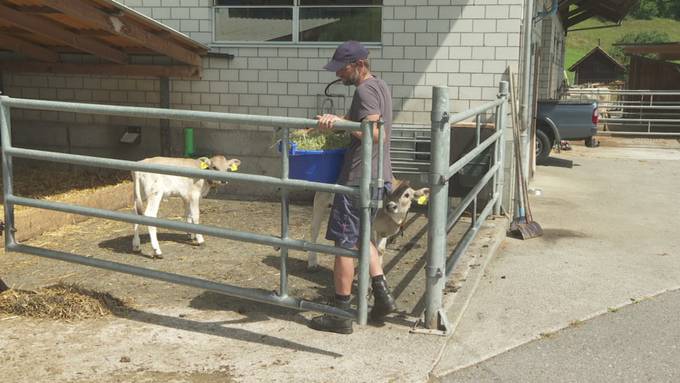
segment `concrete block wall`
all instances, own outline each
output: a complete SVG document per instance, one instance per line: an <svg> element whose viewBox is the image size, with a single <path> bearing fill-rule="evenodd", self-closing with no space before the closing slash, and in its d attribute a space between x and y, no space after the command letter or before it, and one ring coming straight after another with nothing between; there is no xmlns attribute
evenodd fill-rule
<svg viewBox="0 0 680 383"><path fill-rule="evenodd" d="M516 73L519 58L520 34L523 0L384 0L382 47L371 49L371 68L392 86L397 121L410 123L429 122L429 111L432 85L450 86L453 100L452 110L460 111L493 98L497 92L497 85L508 65L513 66ZM268 113L300 117L311 117L316 113L317 103L315 95L322 92L326 84L336 78L321 69L333 52L335 48L301 47L231 47L212 44L212 0L123 0L125 4L138 11L186 34L218 51L235 55L235 59L230 61L218 57L206 60L203 80L189 85L181 81L181 92L201 93L177 100L186 105L209 105L216 107L228 107L231 111L251 113ZM342 91L350 96L350 90L337 87L333 91Z"/></svg>
<svg viewBox="0 0 680 383"><path fill-rule="evenodd" d="M508 66L517 74L520 57L520 33L524 0L384 0L382 46L370 48L370 59L373 71L386 80L392 89L396 122L429 124L432 86L446 86L450 88L452 112L462 111L495 98L501 81ZM231 47L212 44L212 0L123 0L124 4L209 46L214 51L233 54L235 58L208 57L204 58L203 77L199 80L171 79L171 107L188 109L314 118L320 101L317 97L336 76L321 69L332 55L335 47ZM158 81L154 79L134 79L92 76L38 76L5 74L5 85L11 96L150 106L158 106ZM273 147L276 137L271 128L248 128L225 125L171 122L175 137L181 141L181 127L195 127L198 150L204 152L221 152L244 159L244 171L257 174L278 175L280 171L278 156ZM88 118L49 115L50 119L68 124L73 119ZM336 85L331 90L350 98L352 89ZM128 121L91 117L102 123L130 125ZM140 153L152 152L160 149L149 143ZM157 122L136 121L141 124L157 127Z"/></svg>
<svg viewBox="0 0 680 383"><path fill-rule="evenodd" d="M564 61L566 45L566 37L562 23L558 17L550 17L542 20L541 55L540 60L539 85L539 99L552 99L559 98L559 90L562 84L564 68Z"/></svg>

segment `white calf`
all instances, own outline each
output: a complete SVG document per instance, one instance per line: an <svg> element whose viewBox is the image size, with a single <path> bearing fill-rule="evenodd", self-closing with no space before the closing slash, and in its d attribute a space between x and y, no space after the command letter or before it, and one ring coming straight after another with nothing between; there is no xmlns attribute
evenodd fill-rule
<svg viewBox="0 0 680 383"><path fill-rule="evenodd" d="M408 181L400 181L395 179L393 183L395 189L383 200L383 208L379 209L372 227L372 241L378 249L381 259L386 247L388 238L399 233L406 218L408 212L411 206L412 201L417 201L426 202L420 198L428 196L430 192L429 188L424 188L416 190L411 188ZM327 217L333 202L334 194L325 192L317 192L314 198L312 218L308 241L316 244L323 217ZM318 258L316 252L308 251L308 270L314 270L318 269Z"/></svg>
<svg viewBox="0 0 680 383"><path fill-rule="evenodd" d="M215 182L208 180L161 174L132 171L134 186L135 213L151 217L157 217L160 204L164 197L173 196L180 196L185 204L185 216L188 223L199 224L199 200L207 194ZM236 171L241 162L237 159L228 160L223 156L219 155L211 158L203 157L199 159L193 159L162 157L155 157L142 160L139 162L184 167L189 167L222 171ZM162 258L162 254L157 240L156 227L148 226L150 241L156 258ZM133 251L137 252L141 251L138 230L138 224L134 224ZM205 240L202 235L189 233L191 240L200 246ZM148 203L145 210L143 205L145 199Z"/></svg>

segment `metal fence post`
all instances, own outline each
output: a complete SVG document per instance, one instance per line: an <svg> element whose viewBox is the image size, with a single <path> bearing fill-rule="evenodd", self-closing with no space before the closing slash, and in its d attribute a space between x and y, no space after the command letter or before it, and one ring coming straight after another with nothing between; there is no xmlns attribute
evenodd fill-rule
<svg viewBox="0 0 680 383"><path fill-rule="evenodd" d="M499 197L494 206L494 214L498 216L501 212L502 200L504 184L505 138L504 132L505 132L507 118L506 114L507 101L509 93L509 83L506 81L501 81L499 85L499 93L497 97L505 101L498 107L497 123L496 130L500 132L500 136L496 143L495 158L495 162L500 165L494 178L494 195L498 192Z"/></svg>
<svg viewBox="0 0 680 383"><path fill-rule="evenodd" d="M433 87L431 122L431 152L430 185L431 191L429 209L428 247L426 273L426 296L425 325L426 329L440 329L446 322L442 307L443 292L445 285L445 278L446 228L448 208L448 182L444 177L450 165L450 156L449 96L447 87Z"/></svg>
<svg viewBox="0 0 680 383"><path fill-rule="evenodd" d="M289 190L286 188L281 188L281 239L289 239ZM280 276L279 297L288 297L288 274L287 269L288 249L286 246L282 246L280 250ZM282 130L281 147L282 172L281 177L282 180L288 180L289 174L289 157L288 153L290 133L289 128L283 126Z"/></svg>
<svg viewBox="0 0 680 383"><path fill-rule="evenodd" d="M2 161L4 204L5 220L4 224L5 246L6 248L16 243L14 235L14 204L8 201L8 197L13 194L13 177L12 156L7 151L11 146L11 133L10 106L2 104L2 96L0 96L0 139L2 142Z"/></svg>
<svg viewBox="0 0 680 383"><path fill-rule="evenodd" d="M362 134L362 148L361 155L362 157L360 187L360 204L361 208L360 225L361 226L359 264L358 289L357 297L358 301L357 320L358 324L363 325L367 324L367 305L369 278L369 265L371 253L370 249L371 243L371 195L370 191L372 163L373 129L373 123L365 120L361 122Z"/></svg>

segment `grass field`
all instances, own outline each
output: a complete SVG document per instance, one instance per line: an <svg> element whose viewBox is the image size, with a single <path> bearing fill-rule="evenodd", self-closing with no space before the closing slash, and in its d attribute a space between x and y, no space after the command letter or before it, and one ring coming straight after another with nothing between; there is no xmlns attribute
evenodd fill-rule
<svg viewBox="0 0 680 383"><path fill-rule="evenodd" d="M645 20L625 19L619 27L593 29L582 31L570 31L567 36L565 64L565 69L569 68L591 50L599 44L606 52L611 53L611 49L613 44L627 33L637 33L647 31L657 31L666 33L672 41L676 41L680 42L680 21L656 18L651 20ZM597 27L611 24L594 19L590 19L573 27L576 29ZM567 72L572 82L574 72Z"/></svg>

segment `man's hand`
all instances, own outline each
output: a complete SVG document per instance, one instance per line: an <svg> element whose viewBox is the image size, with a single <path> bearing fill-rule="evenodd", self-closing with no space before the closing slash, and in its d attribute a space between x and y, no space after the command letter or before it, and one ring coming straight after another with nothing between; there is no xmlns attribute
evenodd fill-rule
<svg viewBox="0 0 680 383"><path fill-rule="evenodd" d="M318 115L315 117L318 121L318 123L317 128L321 131L328 131L333 129L333 124L337 121L343 120L340 117L332 114L324 114L322 115Z"/></svg>

